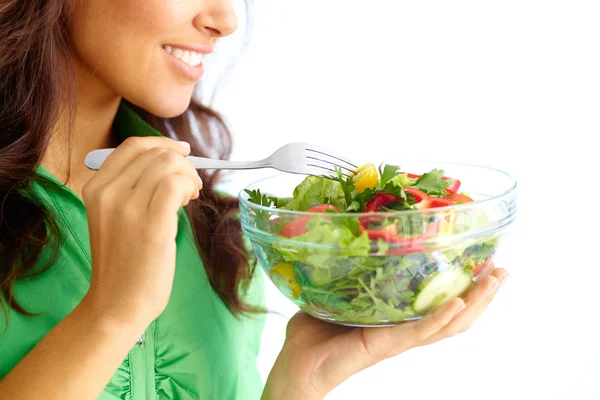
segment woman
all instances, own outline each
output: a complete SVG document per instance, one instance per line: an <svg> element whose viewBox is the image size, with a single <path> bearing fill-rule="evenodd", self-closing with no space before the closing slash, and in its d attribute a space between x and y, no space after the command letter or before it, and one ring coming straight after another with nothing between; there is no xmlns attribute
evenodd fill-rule
<svg viewBox="0 0 600 400"><path fill-rule="evenodd" d="M184 156L191 154L227 158L231 144L229 134L218 114L190 100L195 82L203 75L202 57L211 53L216 42L236 30L236 19L229 0L57 0L49 3L32 0L5 0L0 7L0 224L0 269L2 317L0 324L0 399L9 399L279 399L322 399L329 391L360 370L415 347L429 344L468 329L491 300L508 273L498 268L463 299L454 299L430 316L392 328L354 329L323 323L300 313L289 322L285 344L263 388L255 366L263 319L261 278L250 265L236 218L236 200L219 195L214 188L218 175L200 171L201 178ZM99 172L88 171L82 162L89 151L106 147L118 147ZM202 141L192 135L190 123L201 127Z"/></svg>

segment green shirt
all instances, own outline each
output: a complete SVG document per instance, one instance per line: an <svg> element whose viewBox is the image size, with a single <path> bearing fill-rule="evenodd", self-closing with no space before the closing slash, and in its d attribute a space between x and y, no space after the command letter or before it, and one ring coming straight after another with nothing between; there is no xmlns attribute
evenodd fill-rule
<svg viewBox="0 0 600 400"><path fill-rule="evenodd" d="M251 400L260 398L262 386L256 363L265 315L235 318L210 285L200 257L196 249L189 220L181 209L177 239L176 269L171 298L165 310L146 330L130 351L99 398L103 400L189 399L234 400ZM48 332L78 305L88 290L91 273L91 256L86 211L82 200L40 165L38 173L57 184L50 188L36 184L36 190L47 205L59 216L63 239L58 260L48 271L37 277L17 282L16 297L27 310L42 314L34 317L24 316L10 310L7 330L4 320L0 318L0 379L6 375ZM124 103L118 111L115 122L116 132L122 140L128 136L151 136L160 134L148 125ZM262 306L264 299L262 274L258 267L251 288L245 296L247 302ZM90 346L94 346L94 337L82 337Z"/></svg>

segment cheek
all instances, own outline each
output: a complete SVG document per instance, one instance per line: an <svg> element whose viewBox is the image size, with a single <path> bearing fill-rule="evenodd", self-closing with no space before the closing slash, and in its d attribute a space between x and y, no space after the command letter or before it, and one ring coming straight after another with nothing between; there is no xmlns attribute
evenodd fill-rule
<svg viewBox="0 0 600 400"><path fill-rule="evenodd" d="M86 0L81 7L77 8L71 26L70 33L76 60L87 72L87 76L96 79L111 91L150 112L159 116L171 116L183 113L190 101L193 88L193 83L181 79L174 74L161 48L165 40L181 32L185 35L187 27L193 17L184 0Z"/></svg>
<svg viewBox="0 0 600 400"><path fill-rule="evenodd" d="M139 0L84 0L76 10L70 33L76 56L87 68L100 73L107 70L126 72L128 78L132 78L131 71L148 64L153 52L154 42L160 34L161 14L158 10L151 12L154 1L148 1L146 6L142 7Z"/></svg>

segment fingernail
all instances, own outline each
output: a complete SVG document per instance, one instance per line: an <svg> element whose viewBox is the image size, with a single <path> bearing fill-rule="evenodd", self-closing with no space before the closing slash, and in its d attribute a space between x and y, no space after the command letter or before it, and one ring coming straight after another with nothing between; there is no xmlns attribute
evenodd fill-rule
<svg viewBox="0 0 600 400"><path fill-rule="evenodd" d="M500 285L504 284L504 283L508 278L509 274L508 273L504 275L500 281Z"/></svg>
<svg viewBox="0 0 600 400"><path fill-rule="evenodd" d="M191 148L190 144L188 142L182 141L178 141L177 143L182 147L189 149Z"/></svg>
<svg viewBox="0 0 600 400"><path fill-rule="evenodd" d="M488 289L486 294L488 294L492 292L496 289L498 288L499 284L499 283L496 279L494 282L489 289Z"/></svg>
<svg viewBox="0 0 600 400"><path fill-rule="evenodd" d="M463 302L455 312L455 315L459 313L466 308L466 304Z"/></svg>

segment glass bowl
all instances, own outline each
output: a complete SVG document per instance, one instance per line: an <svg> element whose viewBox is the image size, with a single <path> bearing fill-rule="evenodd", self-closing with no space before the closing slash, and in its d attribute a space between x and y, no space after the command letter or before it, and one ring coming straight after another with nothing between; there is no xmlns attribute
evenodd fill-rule
<svg viewBox="0 0 600 400"><path fill-rule="evenodd" d="M439 208L371 213L318 213L291 211L258 205L250 201L245 189L240 192L239 197L242 230L249 240L260 264L272 282L286 297L311 316L329 322L351 326L387 326L417 319L432 312L453 297L462 295L478 280L490 274L501 242L516 213L516 181L506 172L482 166L450 163L412 162L401 166L401 171L422 174L435 168L444 170L444 175L459 179L462 185L459 191L467 194L475 201ZM306 177L298 175L278 174L251 184L246 190L259 189L264 194L279 197L290 197L296 186ZM308 230L307 234L291 238L281 235L283 227L301 223Z"/></svg>

